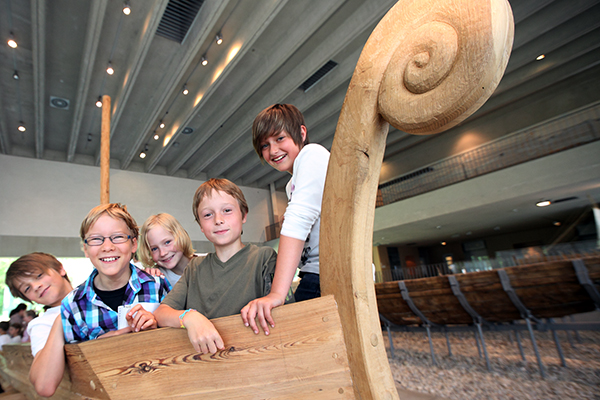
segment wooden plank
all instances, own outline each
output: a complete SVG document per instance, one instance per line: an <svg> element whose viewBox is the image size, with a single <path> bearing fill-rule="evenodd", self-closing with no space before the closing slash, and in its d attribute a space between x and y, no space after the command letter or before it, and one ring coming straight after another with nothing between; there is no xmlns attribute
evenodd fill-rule
<svg viewBox="0 0 600 400"><path fill-rule="evenodd" d="M31 364L33 360L30 344L10 344L4 345L0 357L0 380L3 387L11 386L29 399L47 399L44 397L38 396L29 380L28 376ZM71 384L68 371L65 371L63 379L60 384L55 393L50 399L82 399L82 397L72 392L71 391Z"/></svg>
<svg viewBox="0 0 600 400"><path fill-rule="evenodd" d="M185 329L167 328L68 345L66 349L73 378L73 390L92 397L118 399L192 398L215 399L243 399L262 398L281 399L296 398L327 399L354 399L354 394L337 306L332 295L321 298L280 307L274 310L276 325L269 336L255 334L243 325L239 315L212 320L225 341L226 349L214 355L198 355L190 343Z"/></svg>

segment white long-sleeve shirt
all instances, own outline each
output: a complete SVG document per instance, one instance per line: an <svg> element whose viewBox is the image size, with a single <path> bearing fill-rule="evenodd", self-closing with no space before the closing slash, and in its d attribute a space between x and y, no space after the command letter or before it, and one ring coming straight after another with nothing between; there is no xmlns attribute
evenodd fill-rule
<svg viewBox="0 0 600 400"><path fill-rule="evenodd" d="M289 201L284 216L284 220L281 231L281 235L305 241L304 249L300 261L299 267L302 272L319 273L319 240L322 199L330 152L319 144L308 144L303 147L294 161L292 177L285 188Z"/></svg>

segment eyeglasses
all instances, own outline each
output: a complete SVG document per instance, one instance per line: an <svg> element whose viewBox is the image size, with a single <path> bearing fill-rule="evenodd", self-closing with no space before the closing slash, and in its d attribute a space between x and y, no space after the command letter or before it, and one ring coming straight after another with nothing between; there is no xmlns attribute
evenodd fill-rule
<svg viewBox="0 0 600 400"><path fill-rule="evenodd" d="M111 236L107 237L90 237L84 240L84 244L85 243L90 246L98 246L102 245L107 238L114 244L121 244L126 242L133 237L129 235L120 234L116 234Z"/></svg>

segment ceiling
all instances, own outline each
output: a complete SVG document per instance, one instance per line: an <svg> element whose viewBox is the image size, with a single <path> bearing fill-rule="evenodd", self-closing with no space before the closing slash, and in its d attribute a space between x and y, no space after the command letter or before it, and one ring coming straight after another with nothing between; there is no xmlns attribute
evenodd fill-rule
<svg viewBox="0 0 600 400"><path fill-rule="evenodd" d="M0 7L0 35L7 39L12 32L19 45L15 50L3 44L0 49L0 150L2 154L87 165L99 165L101 110L95 104L101 94L111 96L111 168L204 180L211 177L225 177L243 186L282 188L290 177L261 164L252 147L250 136L252 121L259 111L275 102L296 104L304 113L311 140L330 148L345 93L362 47L379 20L395 2L390 0L295 0L279 1L205 0L181 43L155 34L168 6L173 7L179 2L163 0L130 0L131 14L124 16L122 0L52 0L2 0ZM516 25L513 50L506 73L497 90L484 107L458 127L437 136L414 136L392 129L389 133L381 179L382 183L437 160L563 114L600 100L600 0L511 0ZM463 141L461 146L447 146L448 141L461 141L468 127L482 127L475 140ZM306 81L325 65L335 66L306 91ZM109 60L115 72L109 76L106 71ZM218 33L224 38L220 46L214 41ZM437 145L445 151L424 151ZM21 121L26 127L25 133L17 130ZM203 57L209 61L205 67L201 62ZM535 61L541 53L547 58Z"/></svg>

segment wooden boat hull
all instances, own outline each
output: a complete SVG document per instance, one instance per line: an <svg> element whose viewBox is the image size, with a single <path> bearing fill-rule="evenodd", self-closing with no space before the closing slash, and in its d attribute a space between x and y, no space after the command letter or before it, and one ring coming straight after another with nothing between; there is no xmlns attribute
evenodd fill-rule
<svg viewBox="0 0 600 400"><path fill-rule="evenodd" d="M565 260L504 268L515 294L534 318L557 318L595 310L595 304L585 287L580 283L572 262ZM515 305L503 287L498 270L492 270L454 275L461 291L470 306L483 320L494 323L504 323L522 319L521 312ZM434 277L403 281L411 300L416 308L432 323L441 325L458 324L473 324L473 318L465 309L452 289L448 276ZM412 325L427 323L416 315L402 295L398 281L375 284L379 313L395 325ZM596 257L582 260L590 278L597 290L600 290L600 258Z"/></svg>

